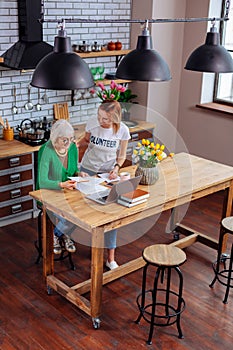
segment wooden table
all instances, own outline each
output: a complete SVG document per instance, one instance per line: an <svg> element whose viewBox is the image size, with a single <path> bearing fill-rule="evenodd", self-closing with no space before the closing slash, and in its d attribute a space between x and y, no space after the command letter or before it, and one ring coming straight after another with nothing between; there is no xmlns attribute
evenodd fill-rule
<svg viewBox="0 0 233 350"><path fill-rule="evenodd" d="M159 164L160 178L152 187L141 186L150 191L150 196L147 202L131 208L126 208L114 203L107 206L102 206L84 198L79 191L65 191L45 190L36 191L29 193L33 198L42 202L45 215L47 209L62 216L82 228L91 233L92 244L91 253L91 279L70 287L54 276L52 223L43 214L43 271L47 286L56 291L79 308L92 317L94 328L99 328L100 322L102 298L102 286L107 283L145 266L142 257L130 261L114 270L103 273L103 255L104 249L102 243L104 239L104 233L114 228L118 228L154 215L163 211L171 209L221 190L225 190L225 196L222 217L231 215L233 194L233 167L217 163L184 153L179 153L173 158L167 158ZM192 231L181 225L177 228L187 236L171 244L184 248L198 241L212 248L217 249L217 241L210 237L201 233ZM90 300L86 299L83 294L90 291ZM130 171L134 173L136 167L131 167Z"/></svg>

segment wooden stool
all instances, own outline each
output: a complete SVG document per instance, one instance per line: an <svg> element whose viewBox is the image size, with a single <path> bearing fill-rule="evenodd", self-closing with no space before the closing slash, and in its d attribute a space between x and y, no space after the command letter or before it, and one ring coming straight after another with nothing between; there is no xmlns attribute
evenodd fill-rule
<svg viewBox="0 0 233 350"><path fill-rule="evenodd" d="M180 323L180 316L185 307L185 302L182 297L183 283L183 277L179 267L182 264L186 261L186 254L179 248L169 245L161 244L157 244L145 248L143 252L143 258L146 263L143 270L142 291L137 298L137 303L140 313L135 323L139 323L142 317L150 324L150 329L147 344L152 345L152 339L154 326L167 326L177 323L178 334L179 338L183 338ZM147 270L150 265L157 267L153 287L152 289L146 290L147 278ZM171 291L171 282L172 272L175 276L174 271L178 278L177 291ZM162 286L166 278L166 285L162 288L158 288L159 278L161 278L160 283Z"/></svg>
<svg viewBox="0 0 233 350"><path fill-rule="evenodd" d="M232 243L231 249L231 253L229 257L226 256L228 255L222 255L222 250L223 242L225 234L233 234L233 216L232 216L224 218L221 222L218 250L217 260L213 264L213 269L215 273L215 276L213 280L210 285L211 288L213 288L214 284L217 280L223 285L227 287L226 289L225 296L223 300L223 303L227 303L228 298L229 294L229 289L233 287L232 267L233 263L233 245ZM220 266L222 262L223 264L223 269L220 269ZM228 268L227 265L227 261L228 263Z"/></svg>
<svg viewBox="0 0 233 350"><path fill-rule="evenodd" d="M38 256L36 262L36 264L38 264L43 256L42 241L42 209L38 207L40 211L39 210L38 219L37 225L38 224L37 228L38 236L37 240L34 242L35 248L36 248L38 252ZM64 244L64 242L61 238L60 244L62 249L62 251L58 258L54 258L54 261L61 261L67 258L69 259L70 266L72 270L75 270L75 266L72 257L72 253L66 251Z"/></svg>

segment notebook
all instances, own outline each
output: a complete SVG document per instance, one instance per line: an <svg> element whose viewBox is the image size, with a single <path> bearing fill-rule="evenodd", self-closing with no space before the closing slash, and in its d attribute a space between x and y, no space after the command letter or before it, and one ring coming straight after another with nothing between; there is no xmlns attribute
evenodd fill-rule
<svg viewBox="0 0 233 350"><path fill-rule="evenodd" d="M103 205L111 203L116 202L119 196L125 193L130 192L135 190L140 182L141 176L138 176L112 185L111 189L104 189L103 191L94 193L87 196L85 197L92 200Z"/></svg>

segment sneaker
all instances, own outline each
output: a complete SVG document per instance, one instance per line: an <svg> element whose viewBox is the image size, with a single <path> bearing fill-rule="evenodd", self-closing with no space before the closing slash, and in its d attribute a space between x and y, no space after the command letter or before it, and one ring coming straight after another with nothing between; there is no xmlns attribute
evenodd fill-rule
<svg viewBox="0 0 233 350"><path fill-rule="evenodd" d="M116 268L120 266L116 263L116 261L107 262L109 261L107 259L106 263L106 267L110 269L111 270L115 269Z"/></svg>
<svg viewBox="0 0 233 350"><path fill-rule="evenodd" d="M61 254L62 250L59 240L59 239L58 237L54 235L53 250L54 254Z"/></svg>
<svg viewBox="0 0 233 350"><path fill-rule="evenodd" d="M65 248L68 252L73 253L76 251L76 248L74 244L73 240L71 240L69 236L65 235L64 234L63 239L65 246Z"/></svg>

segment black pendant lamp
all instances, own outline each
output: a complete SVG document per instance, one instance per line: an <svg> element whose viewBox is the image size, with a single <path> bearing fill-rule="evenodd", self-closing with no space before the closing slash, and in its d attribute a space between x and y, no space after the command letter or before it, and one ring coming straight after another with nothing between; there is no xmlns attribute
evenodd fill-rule
<svg viewBox="0 0 233 350"><path fill-rule="evenodd" d="M77 54L72 51L70 37L67 37L64 28L64 22L60 28L58 34L55 38L53 51L47 55L40 61L36 67L32 77L31 85L40 88L55 90L71 90L88 88L94 85L93 77L87 64L84 60L80 58Z"/></svg>
<svg viewBox="0 0 233 350"><path fill-rule="evenodd" d="M205 44L195 49L188 59L186 64L184 68L188 70L195 71L205 72L222 73L226 73L233 72L233 60L230 54L224 47L220 45L220 37L214 24L213 25L210 30L207 34Z"/></svg>
<svg viewBox="0 0 233 350"><path fill-rule="evenodd" d="M149 32L147 21L146 25L142 32L142 36L138 36L138 40L136 49L127 54L121 61L117 69L116 73L116 77L122 79L130 80L147 81L153 81L157 82L170 80L171 76L169 68L167 64L163 59L152 47L152 38Z"/></svg>

